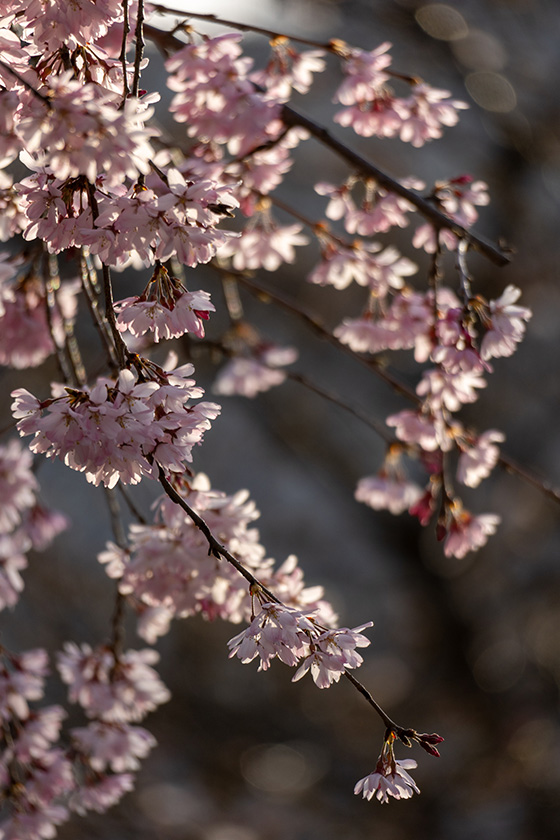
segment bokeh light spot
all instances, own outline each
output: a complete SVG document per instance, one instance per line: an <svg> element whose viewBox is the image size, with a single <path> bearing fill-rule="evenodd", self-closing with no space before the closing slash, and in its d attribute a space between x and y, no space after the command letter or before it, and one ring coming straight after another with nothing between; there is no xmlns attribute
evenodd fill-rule
<svg viewBox="0 0 560 840"><path fill-rule="evenodd" d="M503 75L493 72L476 72L468 75L465 82L468 91L474 101L485 110L500 113L507 113L515 109L517 102L516 94L512 85Z"/></svg>
<svg viewBox="0 0 560 840"><path fill-rule="evenodd" d="M468 32L468 26L462 14L453 7L445 4L436 4L424 5L417 10L415 17L417 22L426 33L435 39L447 41L454 41L462 38L466 36Z"/></svg>

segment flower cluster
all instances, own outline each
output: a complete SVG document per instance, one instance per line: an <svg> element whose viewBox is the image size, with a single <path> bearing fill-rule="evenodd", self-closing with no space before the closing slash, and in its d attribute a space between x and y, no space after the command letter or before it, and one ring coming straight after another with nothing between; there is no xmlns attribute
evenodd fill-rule
<svg viewBox="0 0 560 840"><path fill-rule="evenodd" d="M464 102L450 99L450 92L432 87L415 79L402 79L410 83L410 94L406 97L398 97L388 85L392 72L388 69L392 58L387 54L392 44L385 42L371 52L349 47L341 42L334 42L334 49L343 59L344 80L336 92L335 101L347 106L333 117L340 125L352 127L357 134L367 137L396 137L417 147L442 136L442 126L454 126L458 120L457 111L469 107Z"/></svg>
<svg viewBox="0 0 560 840"><path fill-rule="evenodd" d="M325 688L338 681L347 669L353 669L362 665L363 659L355 649L368 646L371 642L361 633L365 629L374 625L372 621L355 628L325 629L313 615L281 604L264 602L259 613L254 617L248 627L229 641L230 657L237 656L244 664L259 658L259 670L267 670L272 659L277 658L290 667L302 662L292 681L300 680L309 671L318 688Z"/></svg>
<svg viewBox="0 0 560 840"><path fill-rule="evenodd" d="M188 135L207 141L226 144L231 154L241 157L271 139L276 139L282 130L279 103L257 91L249 76L253 60L242 56L241 34L225 34L206 39L201 44L187 44L165 63L169 74L168 85L175 93L170 108L178 122L188 123Z"/></svg>
<svg viewBox="0 0 560 840"><path fill-rule="evenodd" d="M207 320L211 311L215 311L215 307L210 302L210 296L206 291L189 292L177 278L171 277L163 265L159 263L150 281L141 295L124 299L115 303L115 309L118 313L117 326L122 331L129 330L133 336L141 336L149 331L153 333L154 343L164 339L176 338L186 333L191 333L200 338L204 337L203 321Z"/></svg>
<svg viewBox="0 0 560 840"><path fill-rule="evenodd" d="M185 512L165 496L158 501L155 523L148 525L131 525L128 534L128 548L124 550L112 544L98 556L110 577L118 580L119 592L130 600L139 613L139 632L149 643L168 631L171 619L199 614L208 619L220 618L236 623L250 617L251 601L246 582L228 563L209 554L207 540ZM201 515L210 529L230 552L265 585L273 588L289 607L318 611L323 621L337 621L331 608L323 599L323 587L306 587L295 557L290 557L277 570L260 543L258 530L250 525L260 516L245 490L229 496L212 488L208 479L203 473L189 480L177 476L171 479L174 487L189 505Z"/></svg>
<svg viewBox="0 0 560 840"><path fill-rule="evenodd" d="M0 610L15 605L24 586L20 572L27 567L26 553L31 549L42 551L48 547L56 535L68 527L68 520L64 515L43 506L38 499L38 482L32 471L32 454L23 448L17 440L11 440L5 445L0 446Z"/></svg>
<svg viewBox="0 0 560 840"><path fill-rule="evenodd" d="M185 365L172 372L167 372L152 363L137 359L137 370L123 369L115 382L102 376L91 389L66 389L42 403L25 389L13 391L14 402L12 408L20 435L35 435L30 447L34 452L61 459L71 468L84 473L90 483L112 487L120 480L124 484L136 484L145 476L157 476L157 464L169 471L182 472L185 461L192 460L192 447L202 441L204 433L219 413L219 405L206 402L188 406L189 400L201 397L203 393L189 377L194 371L193 365ZM54 390L62 391L57 385Z"/></svg>

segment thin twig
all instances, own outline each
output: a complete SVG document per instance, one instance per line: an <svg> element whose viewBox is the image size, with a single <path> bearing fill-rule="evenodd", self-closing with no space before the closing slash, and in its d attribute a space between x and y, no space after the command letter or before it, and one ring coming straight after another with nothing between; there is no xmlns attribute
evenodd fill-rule
<svg viewBox="0 0 560 840"><path fill-rule="evenodd" d="M82 249L80 256L80 262L82 286L90 312L92 316L93 322L100 336L108 358L110 366L117 366L117 360L111 336L106 321L99 312L98 297L96 292L97 282L95 275L95 269L90 263L89 258Z"/></svg>
<svg viewBox="0 0 560 840"><path fill-rule="evenodd" d="M331 44L294 36L287 36L283 33L270 29L225 19L210 13L205 14L203 13L171 9L159 4L150 4L150 8L157 13L164 15L177 15L186 20L191 18L245 32L250 32L263 35L272 40L286 38L291 41L327 51L333 49Z"/></svg>
<svg viewBox="0 0 560 840"><path fill-rule="evenodd" d="M300 373L286 370L285 373L287 378L302 385L302 386L341 408L362 422L378 434L389 445L395 442L394 438L381 423L371 418L364 412L360 409L352 406L347 403L331 391L324 389Z"/></svg>
<svg viewBox="0 0 560 840"><path fill-rule="evenodd" d="M122 65L123 79L123 97L122 104L123 106L130 92L128 84L127 61L127 38L130 32L129 13L128 0L122 0L123 16L123 31L121 49L119 59Z"/></svg>
<svg viewBox="0 0 560 840"><path fill-rule="evenodd" d="M114 667L116 668L122 656L124 645L124 629L125 607L126 599L117 588L115 604L112 620L112 633L111 648L114 658ZM104 491L108 506L111 520L112 529L116 544L124 551L127 547L127 542L117 497L114 489L104 488Z"/></svg>
<svg viewBox="0 0 560 840"><path fill-rule="evenodd" d="M345 670L342 675L364 696L367 701L374 709L384 722L385 726L399 737L399 733L403 733L411 731L397 725L385 712L374 699L370 692L366 689L364 685L357 680L350 671Z"/></svg>
<svg viewBox="0 0 560 840"><path fill-rule="evenodd" d="M105 316L109 324L114 342L118 365L121 370L125 367L128 350L116 323L116 318L113 306L113 297L110 270L106 264L102 263L103 284L105 304Z"/></svg>
<svg viewBox="0 0 560 840"><path fill-rule="evenodd" d="M144 18L144 0L138 0L136 25L135 32L135 50L134 73L131 95L137 97L139 93L140 70L145 44L143 32Z"/></svg>
<svg viewBox="0 0 560 840"><path fill-rule="evenodd" d="M508 455L502 454L498 460L498 464L509 474L515 475L531 486L535 488L556 504L560 504L560 490L547 480L540 478L519 464Z"/></svg>
<svg viewBox="0 0 560 840"><path fill-rule="evenodd" d="M159 480L164 490L171 500L180 506L204 535L209 545L209 553L216 557L222 557L226 560L248 581L250 585L263 593L269 600L282 606L282 602L269 590L230 553L216 538L206 523L175 490L166 478L162 467L158 464ZM374 699L369 691L349 672L345 670L344 675L351 683L364 697L382 719L387 729L393 731L397 737L406 737L406 733L414 731L397 725L384 711Z"/></svg>
<svg viewBox="0 0 560 840"><path fill-rule="evenodd" d="M167 479L161 466L158 463L159 480L164 490L171 500L180 506L206 538L209 546L209 553L218 559L222 557L236 569L248 582L250 586L255 587L262 591L271 602L281 604L280 600L269 590L230 553L224 545L217 540L204 520L173 487Z"/></svg>

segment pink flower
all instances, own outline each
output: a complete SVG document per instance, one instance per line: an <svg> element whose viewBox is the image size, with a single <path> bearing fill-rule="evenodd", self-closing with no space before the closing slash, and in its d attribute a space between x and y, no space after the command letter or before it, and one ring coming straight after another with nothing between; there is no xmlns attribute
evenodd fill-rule
<svg viewBox="0 0 560 840"><path fill-rule="evenodd" d="M272 56L266 68L252 73L250 77L253 82L266 90L269 96L280 102L288 101L293 88L303 94L307 93L313 81L313 73L321 72L325 69L324 50L310 50L299 54L286 39L276 39L272 44Z"/></svg>
<svg viewBox="0 0 560 840"><path fill-rule="evenodd" d="M76 749L85 756L92 769L99 773L105 772L109 768L116 773L138 769L140 765L139 759L145 758L156 743L155 738L144 728L125 724L102 721L92 721L87 727L73 728L71 733Z"/></svg>
<svg viewBox="0 0 560 840"><path fill-rule="evenodd" d="M375 797L379 802L388 803L390 797L397 799L408 799L415 793L421 792L407 770L417 767L417 762L411 759L404 760L394 760L388 763L380 761L375 771L357 782L354 789L356 795L362 794L364 798L370 800Z"/></svg>
<svg viewBox="0 0 560 840"><path fill-rule="evenodd" d="M372 101L378 97L389 77L385 70L391 63L391 56L386 53L392 45L388 42L384 42L373 51L367 52L357 48L350 48L341 42L338 51L343 59L342 69L345 74L345 79L336 91L334 101L346 105L352 105L364 101Z"/></svg>
<svg viewBox="0 0 560 840"><path fill-rule="evenodd" d="M442 137L442 126L454 126L458 121L457 111L469 107L466 103L456 100L449 100L450 92L431 87L423 82L412 87L411 97L403 100L397 100L396 107L402 117L402 126L400 130L400 138L405 142L411 142L414 147L421 147L425 142Z"/></svg>
<svg viewBox="0 0 560 840"><path fill-rule="evenodd" d="M495 357L507 357L513 354L517 345L523 338L527 322L533 314L530 309L516 305L516 303L522 293L516 286L508 285L499 299L489 302L489 312L485 319L490 327L483 338L481 346L481 354L484 359Z"/></svg>
<svg viewBox="0 0 560 840"><path fill-rule="evenodd" d="M258 670L268 670L272 659L278 658L287 665L293 666L309 651L310 635L315 629L311 619L298 610L275 603L265 603L247 628L229 641L230 657L236 656L244 663L249 663L258 656L260 660Z"/></svg>
<svg viewBox="0 0 560 840"><path fill-rule="evenodd" d="M78 646L70 642L65 644L64 651L58 655L58 668L62 679L69 687L69 700L80 704L89 716L107 722L121 723L140 720L159 705L168 701L170 694L151 665L158 661L159 655L152 648L139 651L129 650L116 660L111 650L105 646L93 650L87 645Z"/></svg>
<svg viewBox="0 0 560 840"><path fill-rule="evenodd" d="M31 712L23 724L13 745L14 757L21 762L28 763L36 759L40 760L44 758L54 743L58 740L63 719L67 716L65 710L60 706L49 706Z"/></svg>
<svg viewBox="0 0 560 840"><path fill-rule="evenodd" d="M464 557L468 552L477 550L486 544L488 537L496 532L497 527L501 521L499 516L492 514L473 515L459 507L451 513L452 519L447 531L444 547L444 552L447 557L453 556L459 558Z"/></svg>
<svg viewBox="0 0 560 840"><path fill-rule="evenodd" d="M283 383L286 378L286 374L281 368L294 362L298 356L296 348L287 347L267 346L255 347L254 356L250 358L243 356L234 357L221 369L213 385L213 391L220 395L239 395L251 398L256 397L258 393L264 392Z"/></svg>
<svg viewBox="0 0 560 840"><path fill-rule="evenodd" d="M300 233L302 226L297 224L286 226L265 226L253 227L243 232L240 238L225 244L219 251L219 257L232 257L233 267L239 270L263 268L268 271L275 271L283 262L292 263L295 259L295 251L293 247L308 244L308 238Z"/></svg>
<svg viewBox="0 0 560 840"><path fill-rule="evenodd" d="M6 533L19 524L22 518L22 513L32 507L35 502L35 494L38 488L38 483L32 471L33 458L29 450L23 448L16 439L12 439L6 445L0 446L0 533Z"/></svg>
<svg viewBox="0 0 560 840"><path fill-rule="evenodd" d="M504 441L505 437L502 433L496 430L489 430L479 436L472 445L461 444L461 454L459 458L457 473L457 480L469 487L477 487L483 479L487 478L496 465L500 455L499 448L494 444Z"/></svg>
<svg viewBox="0 0 560 840"><path fill-rule="evenodd" d="M355 649L369 646L370 640L363 635L361 631L374 625L371 621L352 629L345 628L326 630L317 637L313 636L309 654L305 659L292 679L294 682L300 680L309 670L316 685L320 688L328 688L333 682L338 682L342 674L348 669L358 668L363 662L361 655L357 653Z"/></svg>
<svg viewBox="0 0 560 840"><path fill-rule="evenodd" d="M124 794L132 790L134 786L134 776L128 773L105 776L96 775L83 781L72 795L69 802L69 808L81 815L85 814L89 809L101 813L107 810L119 801Z"/></svg>
<svg viewBox="0 0 560 840"><path fill-rule="evenodd" d="M15 716L21 720L28 719L29 713L28 700L40 700L43 695L44 684L48 671L48 656L45 650L40 647L17 655L10 655L4 654L3 662L0 666L0 719L8 721Z"/></svg>
<svg viewBox="0 0 560 840"><path fill-rule="evenodd" d="M207 320L210 312L215 310L208 293L204 291L189 292L178 279L170 276L164 267L158 266L151 280L141 296L127 298L116 303L115 310L118 314L117 321L118 328L122 331L129 330L134 336L141 336L150 331L154 333L154 341L178 337L189 332L200 338L204 337L203 320Z"/></svg>
<svg viewBox="0 0 560 840"><path fill-rule="evenodd" d="M355 493L356 501L363 502L375 510L385 509L396 515L400 514L418 502L423 494L422 488L404 478L381 474L365 478L359 480Z"/></svg>

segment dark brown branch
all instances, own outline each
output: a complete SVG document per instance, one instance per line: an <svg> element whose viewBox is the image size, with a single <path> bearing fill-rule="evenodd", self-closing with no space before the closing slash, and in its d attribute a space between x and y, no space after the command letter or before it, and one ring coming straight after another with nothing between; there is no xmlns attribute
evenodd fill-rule
<svg viewBox="0 0 560 840"><path fill-rule="evenodd" d="M222 557L228 562L248 581L250 585L263 593L270 601L283 606L282 602L239 562L215 537L206 523L175 490L166 478L163 469L158 464L159 480L164 490L171 500L180 506L204 535L209 545L209 553L217 558ZM407 734L414 731L399 726L389 717L374 699L369 691L349 672L345 670L344 675L351 683L365 698L381 718L387 729L394 733L398 737L402 737L406 743Z"/></svg>
<svg viewBox="0 0 560 840"><path fill-rule="evenodd" d="M171 500L180 506L206 538L209 546L209 553L218 559L221 557L233 566L248 582L252 586L263 592L270 601L280 604L279 599L269 590L230 553L223 544L218 541L204 520L173 487L167 479L161 467L158 463L159 480L164 490Z"/></svg>
<svg viewBox="0 0 560 840"><path fill-rule="evenodd" d="M288 36L283 33L270 29L242 23L226 19L210 13L206 14L202 13L171 9L159 4L151 4L151 9L160 14L165 15L177 15L186 20L191 19L195 19L237 30L244 32L250 32L263 35L272 40L281 39L287 39L291 41L327 51L332 49L331 43L326 43L294 36Z"/></svg>
<svg viewBox="0 0 560 840"><path fill-rule="evenodd" d="M137 18L135 32L135 50L134 73L132 88L131 92L133 96L137 97L139 93L140 70L145 44L143 31L144 23L144 0L138 0L137 13Z"/></svg>
<svg viewBox="0 0 560 840"><path fill-rule="evenodd" d="M340 397L332 392L322 388L303 375L296 372L285 370L287 378L302 385L302 386L326 400L333 403L361 421L380 436L389 445L395 442L394 438L387 430L384 425L369 417L365 412L344 402Z"/></svg>
<svg viewBox="0 0 560 840"><path fill-rule="evenodd" d="M122 104L123 106L130 92L128 84L127 63L127 38L130 32L129 13L128 0L122 0L123 16L123 31L121 47L119 58L121 62L123 75L123 99Z"/></svg>
<svg viewBox="0 0 560 840"><path fill-rule="evenodd" d="M437 229L448 229L458 237L467 241L472 248L478 251L499 266L506 266L511 260L506 252L473 232L468 230L440 211L428 200L415 191L404 186L333 136L328 130L285 104L282 109L282 119L287 125L303 127L313 136L348 162L364 177L374 179L376 183L388 191L398 195L412 204L420 214L426 218Z"/></svg>
<svg viewBox="0 0 560 840"><path fill-rule="evenodd" d="M110 326L115 348L118 364L120 369L125 368L128 350L116 323L116 318L113 306L113 296L110 269L105 263L102 263L103 286L105 305L105 314Z"/></svg>

